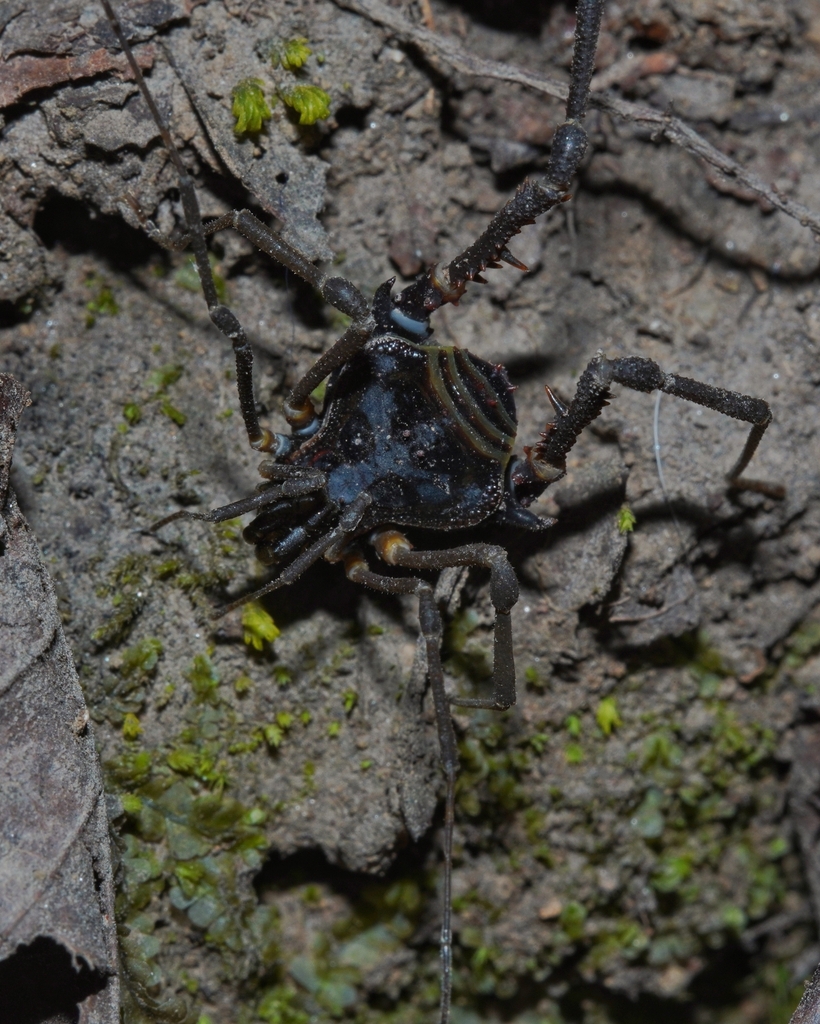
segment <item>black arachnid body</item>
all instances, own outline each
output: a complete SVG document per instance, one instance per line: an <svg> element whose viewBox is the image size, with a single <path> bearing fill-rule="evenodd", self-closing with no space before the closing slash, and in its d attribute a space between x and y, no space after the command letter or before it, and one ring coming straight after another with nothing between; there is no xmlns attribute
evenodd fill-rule
<svg viewBox="0 0 820 1024"><path fill-rule="evenodd" d="M292 583L319 558L342 563L349 579L386 594L415 594L445 776L444 891L441 937L441 1022L449 1021L451 984L451 870L457 749L450 705L502 710L516 703L515 674L510 612L518 597L518 584L503 547L478 541L432 550L416 550L401 528L455 531L483 524L540 530L552 524L528 511L532 502L566 472L566 458L581 431L602 412L615 382L642 392L661 390L751 424L748 440L728 479L732 487L756 486L740 479L772 417L766 402L663 371L649 358L596 356L580 376L572 403L564 405L546 388L554 416L536 443L513 455L518 422L507 371L456 347L430 344L430 317L441 305L459 301L470 281L482 282L482 273L503 263L526 270L507 247L511 238L542 214L570 198L567 190L587 147L583 123L604 0L578 0L574 52L565 122L556 129L545 180L526 182L470 247L444 267L434 267L394 297L392 280L381 285L370 303L349 280L326 276L305 257L247 211L236 211L203 225L194 187L143 79L108 0L102 1L178 172L187 233L175 241L163 237L146 221L148 233L169 248L192 246L212 321L234 345L240 406L251 447L270 456L259 468L265 481L255 494L203 515L180 511L155 524L154 530L179 517L217 522L256 512L244 535L264 562L278 567L272 582L234 605ZM254 397L251 349L239 320L219 301L208 259L206 236L230 226L310 285L352 322L343 335L302 377L283 404L290 434L273 434L259 423ZM445 690L440 651L442 620L433 585L424 575L401 575L401 570L434 573L455 566L479 566L490 570L490 596L495 612L492 696L485 698L450 697ZM400 570L392 574L375 572L366 560L365 542L386 565ZM322 412L318 414L310 395L324 380L328 381Z"/></svg>

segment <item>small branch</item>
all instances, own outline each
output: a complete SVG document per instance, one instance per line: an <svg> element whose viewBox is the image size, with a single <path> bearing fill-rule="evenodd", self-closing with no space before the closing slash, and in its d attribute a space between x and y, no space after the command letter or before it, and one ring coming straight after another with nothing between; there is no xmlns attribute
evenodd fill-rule
<svg viewBox="0 0 820 1024"><path fill-rule="evenodd" d="M778 189L719 150L681 119L647 105L630 102L608 93L592 93L589 101L591 106L650 130L654 137L661 135L674 144L716 168L727 177L736 181L820 236L820 214L782 194ZM453 70L470 75L520 84L558 99L565 100L569 89L564 82L539 73L472 55L451 37L440 35L409 21L382 0L335 0L336 4L387 28L400 41L416 45L432 63L442 62Z"/></svg>

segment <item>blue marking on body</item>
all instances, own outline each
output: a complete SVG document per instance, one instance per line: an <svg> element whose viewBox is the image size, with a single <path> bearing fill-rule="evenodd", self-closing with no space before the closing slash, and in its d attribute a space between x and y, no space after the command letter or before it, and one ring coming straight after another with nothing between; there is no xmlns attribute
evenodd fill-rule
<svg viewBox="0 0 820 1024"><path fill-rule="evenodd" d="M390 314L391 320L400 328L414 335L426 337L429 332L429 324L425 321L418 321L406 316L399 309L393 309Z"/></svg>

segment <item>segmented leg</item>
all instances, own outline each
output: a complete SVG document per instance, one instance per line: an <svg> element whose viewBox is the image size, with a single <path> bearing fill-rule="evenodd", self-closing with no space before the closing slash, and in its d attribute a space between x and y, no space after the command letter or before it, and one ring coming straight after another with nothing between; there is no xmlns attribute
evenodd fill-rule
<svg viewBox="0 0 820 1024"><path fill-rule="evenodd" d="M458 750L444 682L440 651L443 632L442 620L435 601L433 587L425 580L413 577L388 577L371 571L360 549L353 547L340 552L348 578L357 583L387 594L417 594L419 601L419 619L421 635L425 646L428 676L434 703L441 759L446 785L443 852L444 872L442 919L440 945L441 971L440 1024L449 1023L452 987L452 857L456 774L458 769Z"/></svg>
<svg viewBox="0 0 820 1024"><path fill-rule="evenodd" d="M510 612L518 599L519 589L518 581L503 549L499 546L483 543L475 543L444 550L415 550L404 534L394 530L382 530L373 535L372 541L380 557L388 564L417 569L437 571L451 566L478 566L488 568L491 574L490 595L496 614L494 626L493 694L491 698L449 698L452 705L503 711L516 703L515 671Z"/></svg>
<svg viewBox="0 0 820 1024"><path fill-rule="evenodd" d="M100 0L103 6L176 169L187 231L179 239L168 239L145 221L146 231L159 243L175 249L191 246L211 319L220 332L231 341L235 353L237 388L242 415L251 448L266 452L282 452L285 441L260 424L256 408L253 383L253 353L243 327L233 312L220 302L208 256L206 236L227 227L234 228L280 263L315 287L327 301L352 318L353 322L344 334L294 388L285 404L285 417L295 432L311 432L316 426L315 413L308 395L336 367L347 361L371 336L375 326L367 301L352 283L342 278L325 276L300 253L246 210L232 212L204 225L195 188L167 127L149 90L120 23L109 0Z"/></svg>
<svg viewBox="0 0 820 1024"><path fill-rule="evenodd" d="M291 529L277 541L271 533L280 524L272 522L277 509L272 509L268 516L264 513L242 532L245 540L256 545L256 556L264 565L276 565L298 554L305 546L324 526L326 521L338 512L338 506L326 504L304 520L300 525ZM286 516L289 511L291 518L296 511L291 502L291 508L282 510Z"/></svg>
<svg viewBox="0 0 820 1024"><path fill-rule="evenodd" d="M171 522L181 519L196 520L217 523L228 520L277 502L284 498L289 498L312 493L321 489L325 483L324 473L314 473L309 476L287 480L277 487L271 487L253 495L205 513L196 513L185 510L180 510L151 525L150 532L155 532Z"/></svg>
<svg viewBox="0 0 820 1024"><path fill-rule="evenodd" d="M404 320L421 324L426 323L431 312L443 304L458 301L470 280L484 283L481 274L486 268L499 268L503 262L524 271L528 268L507 249L509 241L526 225L533 223L537 217L570 198L568 189L586 151L587 135L581 123L585 114L591 78L593 73L604 0L577 0L575 40L565 121L555 131L545 178L542 182L526 181L511 200L497 213L479 238L445 267L431 269L429 273L404 290L395 300L394 306Z"/></svg>
<svg viewBox="0 0 820 1024"><path fill-rule="evenodd" d="M542 439L530 449L525 449L526 460L521 460L512 468L511 479L518 495L525 498L540 494L546 486L564 474L567 454L583 429L599 416L611 397L610 386L613 382L646 393L656 390L685 399L752 425L741 455L726 477L731 488L755 490L777 497L783 497L784 489L758 481L743 479L741 475L751 460L772 417L770 408L764 400L723 389L671 373L666 373L652 360L639 357L608 359L599 353L589 364L579 379L572 402L566 408L547 390L555 412L555 420L547 425Z"/></svg>
<svg viewBox="0 0 820 1024"><path fill-rule="evenodd" d="M274 579L253 593L244 596L217 610L215 617L220 617L250 601L257 600L271 592L294 582L312 565L332 549L342 547L347 541L348 537L356 531L372 499L368 493L363 492L343 511L336 526L309 546Z"/></svg>

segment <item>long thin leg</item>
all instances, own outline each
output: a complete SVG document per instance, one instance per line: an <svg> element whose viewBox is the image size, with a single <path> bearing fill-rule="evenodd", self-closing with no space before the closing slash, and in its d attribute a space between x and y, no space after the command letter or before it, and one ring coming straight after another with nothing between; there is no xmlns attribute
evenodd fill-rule
<svg viewBox="0 0 820 1024"><path fill-rule="evenodd" d="M452 987L452 856L456 775L458 768L458 750L444 682L440 651L443 630L441 616L436 605L432 586L424 580L412 577L389 577L371 572L359 547L353 547L339 554L343 559L347 576L353 581L381 592L393 594L416 594L419 599L419 620L421 633L425 646L429 679L435 710L439 741L441 762L446 784L443 852L444 874L442 920L440 944L441 971L440 1024L449 1024Z"/></svg>
<svg viewBox="0 0 820 1024"><path fill-rule="evenodd" d="M526 499L541 493L547 485L565 474L566 457L582 430L598 416L611 398L610 385L614 382L645 393L657 390L685 399L752 425L741 455L726 477L731 488L761 491L775 497L783 497L784 489L758 481L743 479L741 475L751 460L772 417L770 408L764 400L719 388L675 374L663 372L654 361L639 357L608 359L600 354L590 362L578 381L575 395L569 407L564 407L547 388L556 417L546 428L541 440L530 449L525 448L526 460L520 460L511 471L511 480L516 493Z"/></svg>
<svg viewBox="0 0 820 1024"><path fill-rule="evenodd" d="M204 226L207 234L230 227L242 234L260 249L313 285L326 301L351 318L353 322L344 334L313 365L294 387L284 405L285 418L294 429L312 431L314 424L314 410L309 395L334 369L348 361L369 339L375 327L368 302L357 288L345 278L325 276L298 252L248 211L243 210L230 213Z"/></svg>
<svg viewBox="0 0 820 1024"><path fill-rule="evenodd" d="M285 417L295 431L311 431L315 425L315 414L308 395L331 370L342 363L372 335L375 326L367 301L352 283L342 278L325 276L301 254L246 210L234 211L203 226L196 190L131 50L123 29L108 0L100 0L176 169L187 230L186 234L175 240L166 239L145 221L146 229L153 238L170 248L183 248L190 243L212 323L231 341L235 353L237 387L242 415L251 447L260 451L275 451L281 448L282 440L260 424L256 408L253 383L253 353L241 323L230 309L219 301L207 249L206 236L227 227L236 229L261 249L316 288L324 298L353 319L351 327L294 389L285 405Z"/></svg>
<svg viewBox="0 0 820 1024"><path fill-rule="evenodd" d="M242 414L250 445L257 450L267 451L276 446L276 439L270 431L260 425L253 392L253 353L242 326L230 309L219 302L215 283L210 265L200 209L193 182L188 173L166 125L149 90L122 28L109 0L100 0L131 68L136 81L154 119L166 148L175 166L188 234L211 320L232 343L236 361L237 386Z"/></svg>
<svg viewBox="0 0 820 1024"><path fill-rule="evenodd" d="M308 542L339 509L336 505L327 504L311 515L300 525L293 528L275 543L264 539L264 533L259 541L254 538L256 522L243 532L244 539L256 544L257 559L268 565L275 565L296 555L305 548Z"/></svg>
<svg viewBox="0 0 820 1024"><path fill-rule="evenodd" d="M446 782L444 841L444 887L440 948L442 977L441 986L440 1023L449 1022L452 986L452 852L454 821L455 785L458 763L457 751L449 704L505 711L516 701L514 660L510 619L510 610L519 597L518 582L503 549L495 545L476 543L439 551L416 551L401 532L393 530L380 530L370 538L381 558L388 564L419 569L439 570L453 566L485 566L491 573L490 595L496 614L494 635L493 695L491 699L448 698L445 692L440 650L443 629L441 617L435 602L433 588L422 579L388 577L371 572L358 546L344 552L345 570L351 580L380 591L397 594L416 593L419 598L420 629L426 645L428 671L437 720L442 765Z"/></svg>
<svg viewBox="0 0 820 1024"><path fill-rule="evenodd" d="M343 544L349 535L354 533L372 500L368 493L362 492L342 513L336 526L326 534L315 541L307 548L276 577L272 581L250 594L242 597L217 610L213 617L218 618L250 601L254 601L281 587L291 584L307 569L333 548Z"/></svg>
<svg viewBox="0 0 820 1024"><path fill-rule="evenodd" d="M493 693L491 698L472 698L450 697L450 703L460 706L504 710L516 703L515 671L510 612L519 597L518 581L502 547L484 543L473 543L450 549L422 551L416 550L401 532L393 530L382 530L373 535L372 542L380 557L389 564L417 569L439 570L453 566L484 566L491 572L490 597L496 613L494 629Z"/></svg>
<svg viewBox="0 0 820 1024"><path fill-rule="evenodd" d="M541 182L526 181L511 200L497 213L479 238L445 267L431 269L427 275L405 289L395 301L395 306L404 319L421 324L426 323L430 312L445 303L458 301L470 281L484 282L480 274L488 268L498 268L503 262L522 270L528 269L507 248L509 241L526 225L533 223L537 217L570 198L569 185L583 158L587 145L587 135L581 123L584 118L594 66L604 0L577 0L575 40L565 121L555 131L545 179Z"/></svg>
<svg viewBox="0 0 820 1024"><path fill-rule="evenodd" d="M324 486L324 474L320 474L322 480L315 476L304 479L290 479L276 487L272 487L253 495L205 513L196 513L185 510L180 510L165 517L152 525L149 530L154 533L171 522L181 519L195 520L218 523L228 520L277 502L282 499L313 493Z"/></svg>

